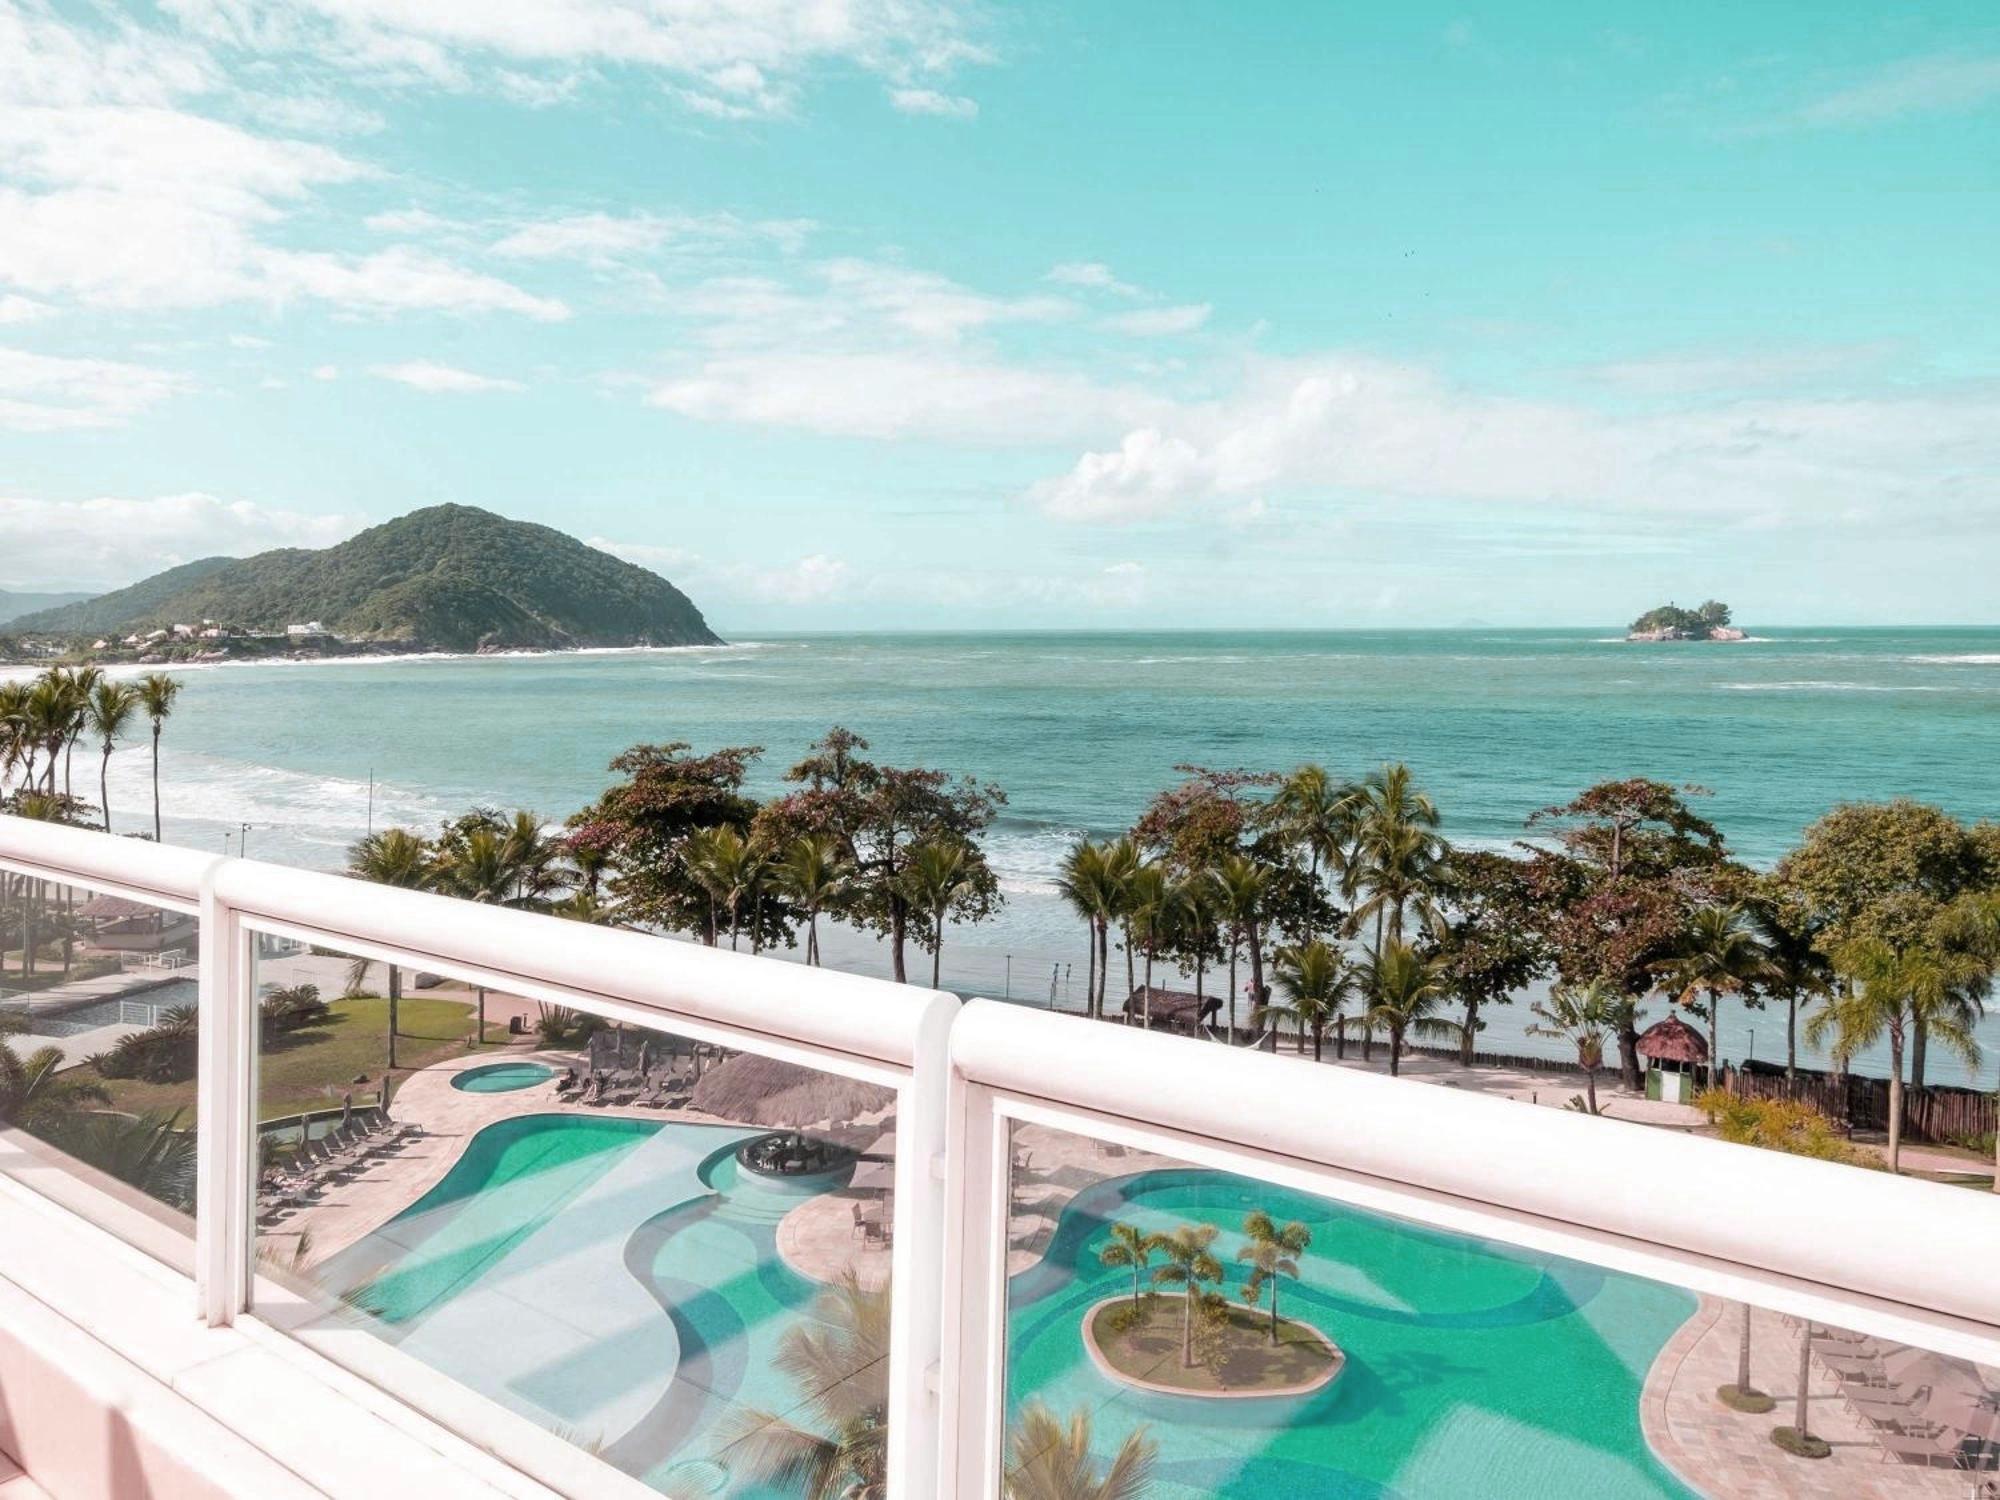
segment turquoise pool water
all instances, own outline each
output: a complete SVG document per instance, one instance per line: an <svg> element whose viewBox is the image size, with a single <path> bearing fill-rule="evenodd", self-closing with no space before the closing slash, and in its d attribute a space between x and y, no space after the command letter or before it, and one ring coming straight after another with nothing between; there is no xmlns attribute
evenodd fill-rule
<svg viewBox="0 0 2000 1500"><path fill-rule="evenodd" d="M1512 1496L1687 1500L1690 1494L1651 1456L1639 1427L1639 1389L1660 1346L1694 1309L1694 1298L1673 1287L1410 1225L1223 1173L1175 1168L1088 1186L1065 1209L1044 1260L1013 1278L1009 1290L1009 1412L1040 1398L1062 1415L1089 1410L1098 1451L1108 1458L1125 1433L1143 1424L1161 1451L1149 1500L1370 1500ZM717 1448L732 1419L753 1408L811 1420L777 1358L787 1332L807 1322L816 1287L786 1268L776 1250L776 1225L819 1185L760 1178L739 1168L735 1149L757 1131L579 1115L527 1115L480 1130L441 1181L400 1216L322 1266L321 1277L416 1357L584 1442L659 1489L737 1500L797 1500L730 1475ZM1126 1220L1156 1231L1191 1222L1217 1225L1229 1294L1240 1294L1241 1268L1232 1260L1244 1214L1256 1207L1309 1225L1314 1240L1281 1306L1337 1341L1348 1361L1332 1389L1302 1398L1220 1402L1135 1392L1098 1374L1078 1336L1084 1309L1129 1285L1128 1273L1098 1263L1110 1222Z"/></svg>
<svg viewBox="0 0 2000 1500"><path fill-rule="evenodd" d="M1091 1410L1096 1451L1108 1457L1131 1429L1142 1424L1160 1449L1151 1499L1370 1500L1374 1497L1590 1496L1595 1500L1690 1500L1691 1494L1652 1456L1639 1427L1639 1389L1660 1346L1696 1307L1693 1296L1665 1285L1406 1224L1227 1174L1189 1169L1146 1173L1087 1188L1065 1210L1044 1261L1016 1276L1010 1286L1009 1415L1033 1397L1063 1413ZM1102 1377L1082 1349L1078 1330L1085 1308L1130 1285L1130 1271L1101 1266L1097 1256L1115 1220L1163 1231L1187 1222L1216 1225L1229 1296L1240 1296L1243 1268L1232 1261L1244 1215L1256 1207L1313 1230L1298 1282L1283 1286L1280 1308L1334 1338L1348 1358L1334 1387L1306 1398L1222 1401L1137 1392Z"/></svg>
<svg viewBox="0 0 2000 1500"><path fill-rule="evenodd" d="M474 1093L496 1093L514 1091L543 1084L555 1076L555 1070L544 1064L532 1062L501 1062L468 1069L454 1075L451 1082L454 1089Z"/></svg>

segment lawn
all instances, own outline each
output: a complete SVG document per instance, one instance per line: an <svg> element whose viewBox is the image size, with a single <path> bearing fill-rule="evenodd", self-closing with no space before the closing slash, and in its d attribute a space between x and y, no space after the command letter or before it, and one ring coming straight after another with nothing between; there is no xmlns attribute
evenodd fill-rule
<svg viewBox="0 0 2000 1500"><path fill-rule="evenodd" d="M358 1103L376 1097L386 1057L387 1000L363 997L333 1001L331 1024L288 1035L260 1058L260 1120L338 1105L343 1092L352 1088ZM459 1001L408 995L399 1002L398 1074L406 1073L467 1052L472 1029L472 1006ZM130 1080L106 1081L115 1109L128 1112L181 1109L191 1121L197 1084L192 1079L170 1085ZM488 1043L506 1041L505 1027L488 1023ZM92 1076L88 1068L78 1070L80 1076Z"/></svg>

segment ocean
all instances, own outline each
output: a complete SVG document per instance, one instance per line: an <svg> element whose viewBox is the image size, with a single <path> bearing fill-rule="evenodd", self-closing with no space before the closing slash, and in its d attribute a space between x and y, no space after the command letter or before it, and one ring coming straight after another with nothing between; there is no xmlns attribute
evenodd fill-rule
<svg viewBox="0 0 2000 1500"><path fill-rule="evenodd" d="M2000 816L2000 629L1759 630L1744 644L1629 644L1607 630L1482 630L1294 633L1077 633L755 636L723 648L218 666L193 670L165 738L162 780L170 841L333 869L354 837L373 823L428 826L475 803L529 808L557 820L596 795L613 755L637 741L764 746L751 790L768 793L815 737L837 722L867 737L878 759L966 772L1004 788L1009 804L988 845L1009 900L999 919L947 939L944 985L1038 1003L1082 995L1085 942L1049 882L1073 836L1118 832L1183 764L1281 770L1311 759L1347 775L1403 759L1439 803L1449 838L1494 847L1526 836L1526 816L1600 779L1641 775L1710 789L1695 802L1752 864L1774 861L1811 821L1841 801L1913 795L1969 818ZM138 828L151 807L143 739L113 757L112 810L119 828ZM1782 1057L1782 1017L1733 1008L1724 1048L1733 1056ZM1483 1047L1540 1051L1517 1005L1495 1014ZM830 960L878 972L886 966L872 943L848 936L833 941ZM95 760L78 750L78 776L95 782Z"/></svg>

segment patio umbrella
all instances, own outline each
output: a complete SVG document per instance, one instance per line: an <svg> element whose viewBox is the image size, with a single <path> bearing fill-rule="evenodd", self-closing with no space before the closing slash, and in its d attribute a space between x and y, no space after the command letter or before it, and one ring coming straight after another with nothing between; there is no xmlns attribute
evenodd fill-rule
<svg viewBox="0 0 2000 1500"><path fill-rule="evenodd" d="M650 1064L651 1041L642 1041L639 1052L638 1069L642 1078L649 1072Z"/></svg>
<svg viewBox="0 0 2000 1500"><path fill-rule="evenodd" d="M860 1115L883 1109L894 1102L894 1092L886 1087L771 1058L742 1052L708 1069L695 1085L690 1101L695 1109L719 1118L796 1131L822 1123L848 1124Z"/></svg>
<svg viewBox="0 0 2000 1500"><path fill-rule="evenodd" d="M343 1130L350 1125L353 1111L353 1099L352 1090L343 1093L339 1125Z"/></svg>
<svg viewBox="0 0 2000 1500"><path fill-rule="evenodd" d="M1985 1393L1985 1385L1976 1366L1967 1361L1920 1348L1908 1347L1885 1354L1881 1361L1886 1378L1906 1391L1929 1388L1933 1400L1946 1393L1962 1393L1982 1397Z"/></svg>

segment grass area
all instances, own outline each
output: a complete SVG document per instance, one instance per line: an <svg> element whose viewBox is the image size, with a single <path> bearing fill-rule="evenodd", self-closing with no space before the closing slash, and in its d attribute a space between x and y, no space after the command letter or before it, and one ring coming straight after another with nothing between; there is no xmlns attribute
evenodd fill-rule
<svg viewBox="0 0 2000 1500"><path fill-rule="evenodd" d="M333 1002L331 1024L286 1036L260 1059L260 1119L266 1119L337 1105L344 1091L352 1087L358 1102L375 1097L386 1064L387 1000L361 996ZM461 1001L408 995L399 1002L398 1071L399 1075L468 1052L473 1025L472 1006ZM105 1080L117 1110L133 1112L180 1109L192 1118L197 1084L192 1079L175 1084L155 1084L134 1080ZM488 1022L487 1042L505 1042L506 1027ZM94 1076L86 1067L79 1076ZM366 1076L366 1085L353 1081Z"/></svg>
<svg viewBox="0 0 2000 1500"><path fill-rule="evenodd" d="M1099 1306L1091 1316L1090 1336L1105 1360L1116 1370L1137 1381L1193 1393L1239 1393L1307 1386L1330 1375L1340 1359L1336 1351L1317 1331L1290 1319L1280 1318L1277 1344L1271 1343L1268 1313L1232 1304L1195 1333L1196 1363L1186 1367L1181 1362L1183 1301L1179 1295L1146 1295L1135 1316L1129 1300Z"/></svg>

